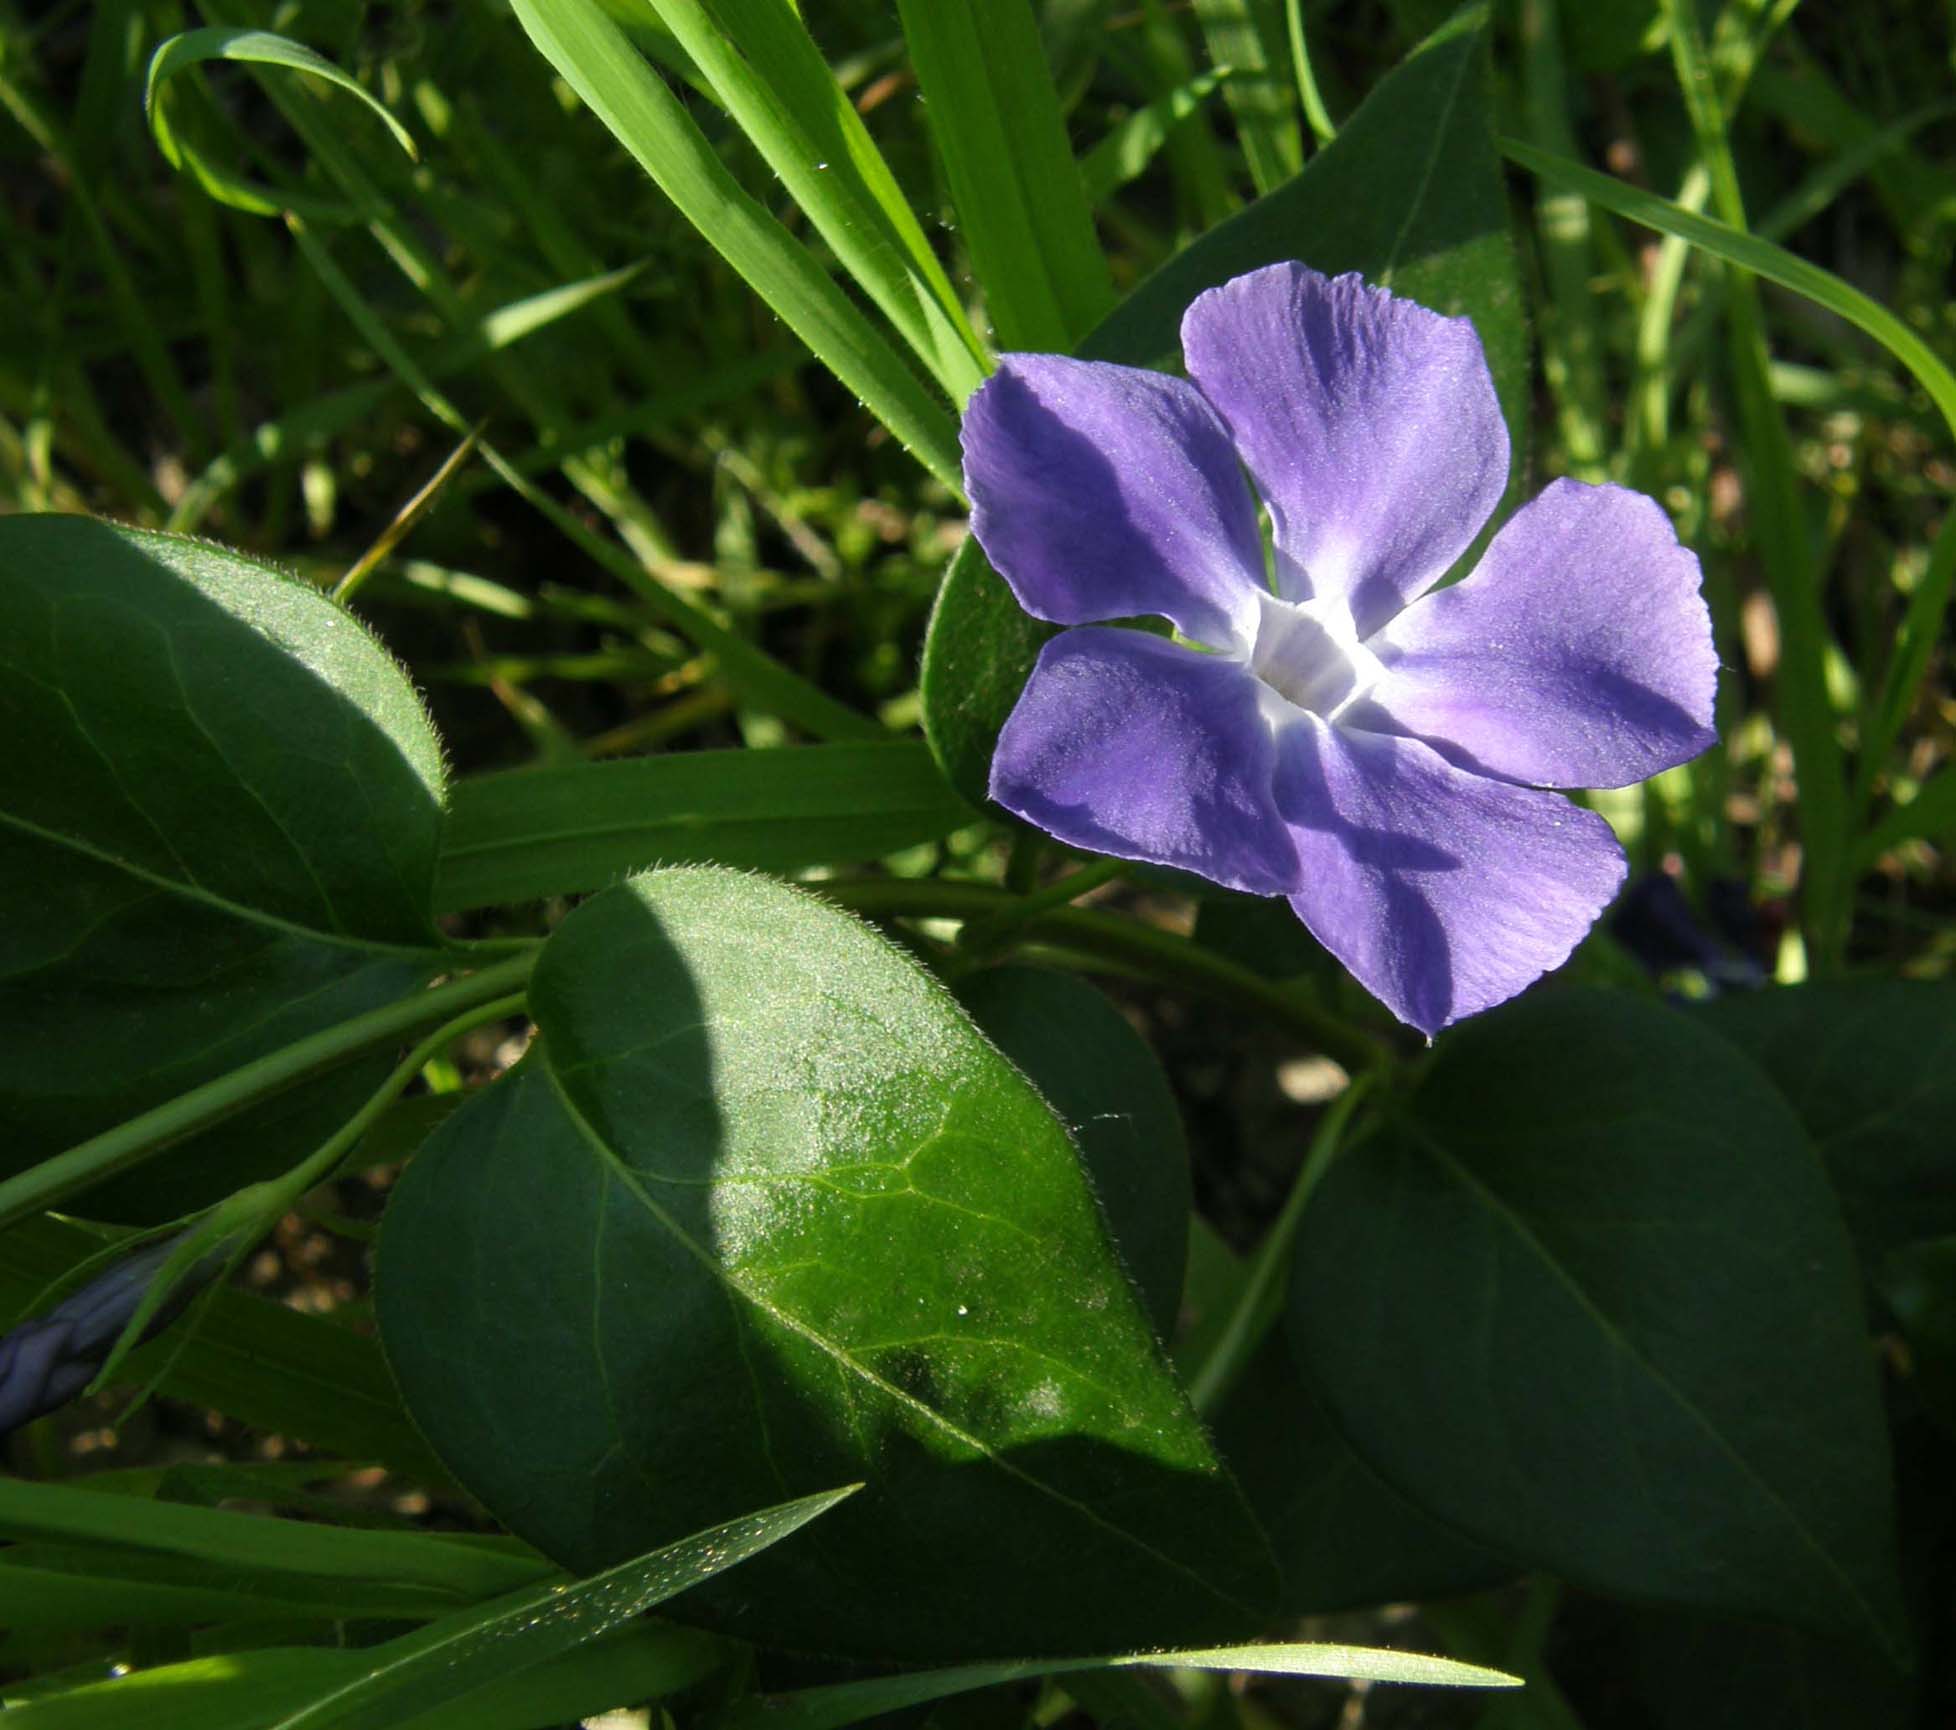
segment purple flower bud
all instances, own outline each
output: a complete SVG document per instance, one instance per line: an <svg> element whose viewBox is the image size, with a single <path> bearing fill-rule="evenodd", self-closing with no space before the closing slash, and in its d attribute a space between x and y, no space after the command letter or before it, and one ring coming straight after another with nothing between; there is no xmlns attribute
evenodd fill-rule
<svg viewBox="0 0 1956 1730"><path fill-rule="evenodd" d="M115 1263L40 1317L20 1324L0 1339L0 1436L62 1406L80 1394L101 1367L159 1271L182 1240L181 1236L153 1242ZM195 1294L224 1270L228 1248L222 1245L188 1271L146 1326L142 1338L151 1339L180 1314Z"/></svg>

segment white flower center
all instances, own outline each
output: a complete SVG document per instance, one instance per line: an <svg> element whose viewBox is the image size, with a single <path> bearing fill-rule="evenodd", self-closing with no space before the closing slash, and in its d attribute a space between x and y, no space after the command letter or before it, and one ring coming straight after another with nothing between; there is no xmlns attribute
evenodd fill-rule
<svg viewBox="0 0 1956 1730"><path fill-rule="evenodd" d="M1250 661L1251 670L1276 693L1294 705L1330 721L1377 683L1385 671L1380 661L1358 640L1349 611L1338 602L1316 601L1294 604L1268 593L1259 592L1260 614Z"/></svg>

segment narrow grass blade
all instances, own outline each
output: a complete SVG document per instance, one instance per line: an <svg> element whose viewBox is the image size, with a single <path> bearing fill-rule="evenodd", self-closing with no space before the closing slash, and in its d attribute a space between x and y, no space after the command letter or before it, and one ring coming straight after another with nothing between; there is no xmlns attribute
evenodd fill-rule
<svg viewBox="0 0 1956 1730"><path fill-rule="evenodd" d="M1834 274L1767 241L1521 140L1503 137L1497 142L1503 155L1547 183L1569 191L1629 221L1675 236L1712 256L1785 287L1855 325L1882 346L1916 378L1956 433L1956 374L1895 314Z"/></svg>
<svg viewBox="0 0 1956 1730"><path fill-rule="evenodd" d="M784 1539L855 1491L853 1485L743 1516L584 1580L529 1587L385 1645L369 1655L373 1666L358 1679L277 1720L272 1730L386 1730L496 1681L585 1644Z"/></svg>
<svg viewBox="0 0 1956 1730"><path fill-rule="evenodd" d="M145 88L145 107L158 148L176 170L190 173L213 199L251 214L272 217L295 205L292 195L252 183L209 159L181 135L172 123L162 92L172 78L185 70L208 62L227 61L309 74L353 95L382 121L394 139L411 159L419 156L412 134L377 100L344 70L304 45L268 31L214 26L175 35L162 44L150 61ZM315 202L307 201L304 208L317 219L324 214Z"/></svg>
<svg viewBox="0 0 1956 1730"><path fill-rule="evenodd" d="M854 279L956 403L962 404L989 371L989 360L900 187L802 22L786 0L649 0L729 111Z"/></svg>
<svg viewBox="0 0 1956 1730"><path fill-rule="evenodd" d="M341 1528L103 1494L60 1485L0 1478L0 1532L15 1538L116 1545L245 1568L328 1578L419 1584L454 1593L459 1600L507 1591L551 1571L549 1564L447 1538Z"/></svg>
<svg viewBox="0 0 1956 1730"><path fill-rule="evenodd" d="M435 896L436 906L448 910L593 890L648 865L714 862L774 871L867 860L947 834L975 817L946 783L926 745L893 739L888 743L686 753L467 778L453 785Z"/></svg>
<svg viewBox="0 0 1956 1730"><path fill-rule="evenodd" d="M956 492L961 488L961 464L952 419L876 329L794 237L740 187L671 92L597 0L512 0L516 16L538 49L700 232L832 371L944 485Z"/></svg>
<svg viewBox="0 0 1956 1730"><path fill-rule="evenodd" d="M1072 153L1045 54L1028 0L899 0L899 14L966 241L1000 348L1065 352L1108 310L1114 298L1108 268L1095 235L1083 181Z"/></svg>
<svg viewBox="0 0 1956 1730"><path fill-rule="evenodd" d="M664 620L719 660L722 676L775 713L822 737L883 737L886 729L842 704L652 576L639 561L586 526L577 516L528 480L491 444L478 445L483 459L509 487L640 598ZM458 410L405 352L315 234L294 217L287 222L313 270L368 341L432 414L459 434L471 431Z"/></svg>
<svg viewBox="0 0 1956 1730"><path fill-rule="evenodd" d="M1195 0L1195 12L1213 66L1232 66L1238 75L1224 91L1257 194L1266 194L1296 174L1303 164L1301 131L1296 106L1297 93L1290 78L1278 76L1261 20L1274 12L1267 0Z"/></svg>
<svg viewBox="0 0 1956 1730"><path fill-rule="evenodd" d="M835 1730L872 1717L1005 1682L1077 1672L1139 1668L1175 1668L1469 1687L1516 1687L1520 1679L1501 1671L1447 1659L1387 1649L1339 1645L1274 1643L1268 1644L1027 1662L998 1662L883 1677L810 1689L791 1694L754 1696L732 1708L714 1730Z"/></svg>
<svg viewBox="0 0 1956 1730"><path fill-rule="evenodd" d="M1090 204L1096 209L1121 187L1141 174L1165 145L1172 129L1196 113L1208 96L1233 75L1233 67L1221 65L1204 72L1128 116L1096 144L1080 165Z"/></svg>

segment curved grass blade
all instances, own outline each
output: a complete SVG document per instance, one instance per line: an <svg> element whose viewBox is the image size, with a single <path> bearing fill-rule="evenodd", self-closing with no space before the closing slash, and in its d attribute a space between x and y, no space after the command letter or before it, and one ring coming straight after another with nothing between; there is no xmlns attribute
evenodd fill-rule
<svg viewBox="0 0 1956 1730"><path fill-rule="evenodd" d="M1549 184L1575 194L1627 220L1674 236L1722 261L1776 283L1812 301L1862 330L1911 372L1956 434L1956 374L1896 315L1836 275L1772 243L1515 138L1503 137L1496 141L1503 155Z"/></svg>
<svg viewBox="0 0 1956 1730"><path fill-rule="evenodd" d="M419 159L413 137L393 114L351 76L317 52L285 37L263 30L215 26L181 33L164 42L150 60L145 87L145 108L158 148L176 170L190 173L213 199L253 215L274 216L293 208L318 220L353 220L353 213L310 200L301 201L244 178L210 160L174 127L162 92L171 79L187 69L204 63L227 61L309 74L353 95L384 123L390 134L411 159Z"/></svg>

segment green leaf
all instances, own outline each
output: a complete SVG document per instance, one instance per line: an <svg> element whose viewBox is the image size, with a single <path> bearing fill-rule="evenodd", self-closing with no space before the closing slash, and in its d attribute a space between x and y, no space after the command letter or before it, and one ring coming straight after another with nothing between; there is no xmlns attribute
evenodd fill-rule
<svg viewBox="0 0 1956 1730"><path fill-rule="evenodd" d="M1116 1671L1139 1668L1171 1668L1470 1687L1519 1687L1519 1678L1484 1667L1397 1650L1313 1643L1271 1643L1220 1648L1151 1652L1030 1662L998 1662L880 1677L783 1694L754 1696L734 1708L720 1722L720 1730L835 1730L886 1713L1017 1680L1076 1672Z"/></svg>
<svg viewBox="0 0 1956 1730"><path fill-rule="evenodd" d="M829 369L943 484L956 492L962 483L956 436L948 411L926 389L891 345L791 233L739 186L677 99L596 0L513 0L513 11L534 44L687 218Z"/></svg>
<svg viewBox="0 0 1956 1730"><path fill-rule="evenodd" d="M1118 1250L1140 1291L1158 1337L1172 1336L1180 1308L1188 1251L1192 1196L1187 1143L1175 1098L1154 1052L1103 992L1074 975L1023 966L999 966L978 971L958 983L956 996L981 1029L1034 1084L1074 1138Z"/></svg>
<svg viewBox="0 0 1956 1730"><path fill-rule="evenodd" d="M1079 347L1085 358L1160 368L1177 364L1181 315L1198 294L1257 267L1294 258L1327 273L1352 271L1436 310L1474 318L1509 423L1516 474L1525 452L1528 399L1526 332L1498 160L1491 141L1485 41L1472 9L1425 44L1376 88L1338 136L1291 181L1201 237L1141 285ZM1051 628L1028 618L973 544L966 543L948 568L926 638L921 672L925 731L952 784L969 800L983 800L997 737Z"/></svg>
<svg viewBox="0 0 1956 1730"><path fill-rule="evenodd" d="M377 1342L345 1326L242 1291L217 1292L193 1332L186 1321L127 1359L128 1375L142 1382L159 1375L158 1392L224 1414L260 1431L287 1436L353 1459L375 1460L419 1483L444 1485L447 1476L409 1420ZM59 1278L102 1244L102 1239L64 1221L42 1217L21 1222L0 1236L0 1320L15 1321Z"/></svg>
<svg viewBox="0 0 1956 1730"><path fill-rule="evenodd" d="M950 784L968 801L982 808L989 803L990 764L999 735L1011 713L1042 645L1054 636L1058 628L1027 615L985 557L974 536L969 537L953 557L937 595L928 626L920 669L923 720L929 745Z"/></svg>
<svg viewBox="0 0 1956 1730"><path fill-rule="evenodd" d="M1083 357L1141 365L1173 365L1178 359L1181 316L1197 293L1276 261L1297 260L1328 275L1355 270L1369 281L1446 314L1470 316L1481 339L1509 425L1517 472L1525 453L1528 406L1528 362L1526 328L1500 168L1492 140L1486 43L1480 8L1468 8L1418 49L1376 88L1337 135L1295 178L1202 236L1144 282L1080 346Z"/></svg>
<svg viewBox="0 0 1956 1730"><path fill-rule="evenodd" d="M861 862L944 836L976 816L949 788L925 745L893 739L886 743L680 753L561 768L525 770L461 780L452 789L434 903L445 910L593 890L652 864L710 862L784 872L812 865Z"/></svg>
<svg viewBox="0 0 1956 1730"><path fill-rule="evenodd" d="M1888 1445L1848 1239L1813 1146L1783 1099L1751 1065L1682 1016L1643 1000L1564 990L1528 999L1451 1034L1409 1109L1326 1175L1300 1230L1288 1312L1292 1344L1337 1424L1376 1472L1413 1501L1488 1546L1595 1590L1683 1607L1770 1616L1903 1652Z"/></svg>
<svg viewBox="0 0 1956 1730"><path fill-rule="evenodd" d="M1893 1249L1956 1230L1956 983L1865 978L1730 995L1695 1007L1691 1014L1739 1047L1763 1070L1790 1104L1819 1150L1870 1277Z"/></svg>
<svg viewBox="0 0 1956 1730"><path fill-rule="evenodd" d="M1908 1730L1925 1721L1916 1716L1915 1687L1907 1676L1858 1647L1803 1630L1631 1606L1580 1604L1567 1627L1559 1623L1555 1633L1586 1657L1576 1703L1607 1698L1645 1730L1747 1730L1751 1727L1848 1727L1858 1730Z"/></svg>
<svg viewBox="0 0 1956 1730"><path fill-rule="evenodd" d="M1496 1586L1514 1577L1519 1568L1427 1514L1379 1478L1337 1430L1314 1391L1302 1380L1281 1337L1270 1336L1214 1416L1215 1441L1266 1529L1285 1573L1283 1608L1287 1614L1320 1614L1390 1603L1451 1597Z"/></svg>
<svg viewBox="0 0 1956 1730"><path fill-rule="evenodd" d="M0 723L9 738L34 742L0 761L0 1018L12 1031L0 1056L0 1108L9 1122L0 1175L19 1171L120 1121L297 1039L410 992L441 960L429 910L442 803L440 746L411 686L381 646L355 621L307 586L203 543L72 517L16 517L0 522ZM172 1151L167 1184L143 1174L95 1193L80 1211L166 1218L294 1161L372 1086L366 1065L358 1065Z"/></svg>
<svg viewBox="0 0 1956 1730"><path fill-rule="evenodd" d="M1066 352L1107 310L1113 291L1029 0L898 0L898 12L960 225L1000 349Z"/></svg>
<svg viewBox="0 0 1956 1730"><path fill-rule="evenodd" d="M1923 1406L1950 1436L1956 1436L1956 1234L1912 1243L1890 1255L1876 1271L1882 1298L1899 1322L1908 1346L1908 1379Z"/></svg>
<svg viewBox="0 0 1956 1730"><path fill-rule="evenodd" d="M523 1066L451 1117L410 1165L382 1228L378 1297L383 1337L416 1418L453 1471L515 1529L580 1572L604 1566L759 1500L857 1476L870 1487L824 1523L819 1541L764 1558L683 1606L764 1643L910 1658L1166 1640L1254 1626L1272 1582L1260 1539L1167 1368L1060 1124L927 974L851 917L779 883L690 868L644 876L585 903L548 942L531 990L541 1040Z"/></svg>
<svg viewBox="0 0 1956 1730"><path fill-rule="evenodd" d="M366 1655L370 1666L361 1678L277 1720L277 1730L385 1730L587 1643L773 1546L854 1493L853 1487L817 1495L743 1516L582 1581L528 1587L451 1617Z"/></svg>
<svg viewBox="0 0 1956 1730"><path fill-rule="evenodd" d="M309 200L295 201L291 195L250 182L209 160L175 131L162 93L171 79L184 70L204 63L226 61L306 73L353 95L386 126L394 140L411 159L419 156L413 139L403 125L358 82L327 59L299 43L264 30L212 27L183 32L163 42L150 60L145 89L145 107L158 148L174 168L191 173L213 199L252 214L274 217L291 208L314 217L353 220L354 212Z"/></svg>

